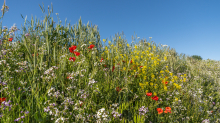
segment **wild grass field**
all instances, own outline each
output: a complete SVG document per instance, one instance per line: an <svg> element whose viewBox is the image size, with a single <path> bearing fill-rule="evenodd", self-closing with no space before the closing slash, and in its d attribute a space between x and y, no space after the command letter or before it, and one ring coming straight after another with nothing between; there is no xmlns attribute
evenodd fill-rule
<svg viewBox="0 0 220 123"><path fill-rule="evenodd" d="M83 25L81 20L73 27L57 24L56 28L48 8L49 15L41 22L32 19L30 22L25 19L25 25L28 21L29 26L23 25L22 30L23 34L18 37L12 37L12 34L18 29L13 26L10 30L6 27L0 29L1 38L0 53L0 118L1 123L10 123L14 122L25 123L85 123L176 123L206 123L204 122L216 123L220 122L219 85L220 79L219 68L219 62L212 60L200 60L181 54L180 55L173 49L159 45L158 46L152 41L141 40L137 43L132 42L131 46L127 43L122 34L117 34L111 41L108 39L101 39L98 31L97 26ZM107 47L103 45L102 41L108 43ZM42 12L46 11L41 6ZM1 9L5 10L6 6Z"/></svg>

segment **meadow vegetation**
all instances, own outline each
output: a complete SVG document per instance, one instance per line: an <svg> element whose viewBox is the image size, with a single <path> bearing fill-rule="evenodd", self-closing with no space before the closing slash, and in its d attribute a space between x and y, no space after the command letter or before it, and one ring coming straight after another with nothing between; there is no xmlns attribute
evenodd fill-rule
<svg viewBox="0 0 220 123"><path fill-rule="evenodd" d="M83 25L80 17L79 23L72 27L60 24L54 25L53 18L50 17L49 6L48 9L48 16L46 15L44 20L40 22L32 18L31 22L25 20L21 35L14 37L11 34L18 30L14 25L10 30L6 27L0 29L1 38L0 45L0 105L0 122L5 123L19 122L26 123L48 123L52 122L79 123L85 122L92 123L103 123L107 122L114 123L177 123L220 122L219 85L219 62L212 60L200 60L181 54L179 55L175 50L163 45L157 45L152 41L140 40L135 45L133 37L131 47L120 33L114 36L111 41L108 38L101 41L97 26ZM31 26L25 26L27 21ZM104 46L105 41L109 45ZM40 6L43 12L46 11Z"/></svg>

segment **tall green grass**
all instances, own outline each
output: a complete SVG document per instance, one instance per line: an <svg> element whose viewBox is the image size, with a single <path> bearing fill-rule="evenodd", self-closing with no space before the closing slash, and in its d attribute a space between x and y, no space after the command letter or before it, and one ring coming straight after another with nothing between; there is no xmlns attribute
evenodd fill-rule
<svg viewBox="0 0 220 123"><path fill-rule="evenodd" d="M1 104L0 109L0 118L2 123L20 122L27 123L31 122L35 123L63 122L67 123L72 122L78 123L85 122L105 122L116 123L120 122L149 123L175 123L173 122L187 123L204 122L209 120L211 122L219 122L219 62L211 60L196 60L182 54L179 55L175 50L168 47L162 47L158 46L152 41L141 40L139 43L129 45L122 35L117 34L111 41L107 39L102 39L109 44L104 46L101 41L97 26L88 25L82 25L81 17L79 23L73 27L57 24L55 28L53 20L50 16L49 7L48 10L49 15L41 22L32 19L30 22L26 20L22 28L23 34L17 37L12 37L8 34L17 28L15 27L9 31L7 28L1 29L3 35L1 39L0 51L0 72L1 76L0 91ZM42 12L46 11L40 5ZM11 40L16 41L12 46ZM27 21L31 26L26 26Z"/></svg>

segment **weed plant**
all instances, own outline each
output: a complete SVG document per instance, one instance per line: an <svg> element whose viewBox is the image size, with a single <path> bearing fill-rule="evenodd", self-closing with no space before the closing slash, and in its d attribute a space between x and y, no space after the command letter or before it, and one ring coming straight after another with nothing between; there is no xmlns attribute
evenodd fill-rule
<svg viewBox="0 0 220 123"><path fill-rule="evenodd" d="M117 34L110 42L108 39L103 39L103 43L108 42L108 46L104 46L101 41L97 26L82 25L81 17L78 25L65 27L58 24L54 27L53 18L50 17L49 6L48 11L49 15L40 23L35 24L33 19L29 22L30 26L26 27L26 19L20 36L14 37L10 35L18 29L14 26L8 31L7 26L0 30L1 37L0 54L0 118L2 123L11 123L15 121L25 123L58 123L62 122L69 123L103 123L107 122L114 123L176 123L219 122L219 62L211 60L201 60L191 59L184 55L177 55L176 50L158 46L152 41L141 40L139 44L132 42L131 47L127 42L122 35ZM3 6L2 11L8 7ZM45 10L40 6L43 12Z"/></svg>

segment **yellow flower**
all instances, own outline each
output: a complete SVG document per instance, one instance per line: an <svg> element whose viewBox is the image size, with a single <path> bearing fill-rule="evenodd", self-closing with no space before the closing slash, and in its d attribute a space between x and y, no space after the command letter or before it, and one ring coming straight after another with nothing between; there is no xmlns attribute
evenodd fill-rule
<svg viewBox="0 0 220 123"><path fill-rule="evenodd" d="M112 41L109 41L109 45L111 42Z"/></svg>
<svg viewBox="0 0 220 123"><path fill-rule="evenodd" d="M104 42L107 40L103 39Z"/></svg>
<svg viewBox="0 0 220 123"><path fill-rule="evenodd" d="M167 87L165 85L164 90L167 91Z"/></svg>
<svg viewBox="0 0 220 123"><path fill-rule="evenodd" d="M165 62L167 59L166 55L164 58Z"/></svg>
<svg viewBox="0 0 220 123"><path fill-rule="evenodd" d="M154 96L158 96L157 95L154 91Z"/></svg>
<svg viewBox="0 0 220 123"><path fill-rule="evenodd" d="M178 98L175 97L175 101L178 101Z"/></svg>
<svg viewBox="0 0 220 123"><path fill-rule="evenodd" d="M152 86L153 84L151 81L150 85Z"/></svg>
<svg viewBox="0 0 220 123"><path fill-rule="evenodd" d="M129 44L126 45L129 47Z"/></svg>
<svg viewBox="0 0 220 123"><path fill-rule="evenodd" d="M137 49L137 48L136 44L134 48Z"/></svg>
<svg viewBox="0 0 220 123"><path fill-rule="evenodd" d="M148 90L146 90L146 93L148 93Z"/></svg>
<svg viewBox="0 0 220 123"><path fill-rule="evenodd" d="M92 42L88 42L91 44L92 44Z"/></svg>
<svg viewBox="0 0 220 123"><path fill-rule="evenodd" d="M118 38L121 39L121 37Z"/></svg>
<svg viewBox="0 0 220 123"><path fill-rule="evenodd" d="M170 75L171 76L174 74L171 72Z"/></svg>

